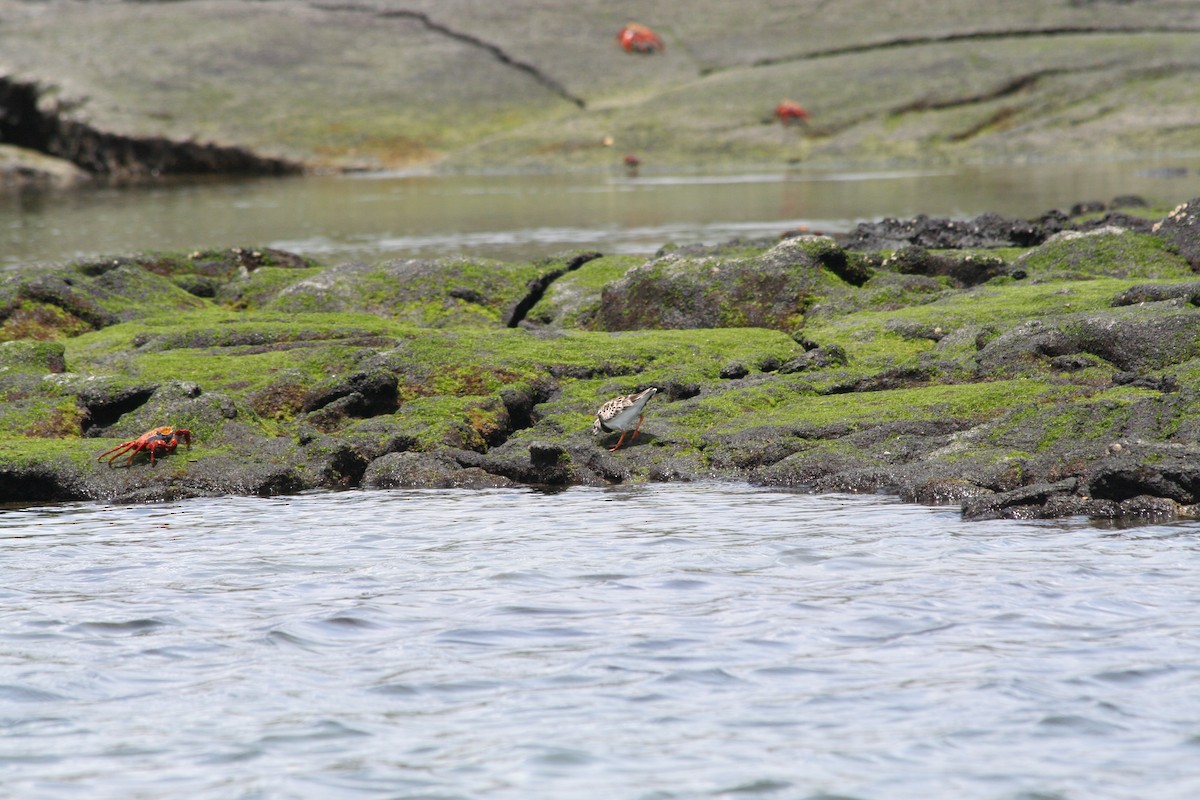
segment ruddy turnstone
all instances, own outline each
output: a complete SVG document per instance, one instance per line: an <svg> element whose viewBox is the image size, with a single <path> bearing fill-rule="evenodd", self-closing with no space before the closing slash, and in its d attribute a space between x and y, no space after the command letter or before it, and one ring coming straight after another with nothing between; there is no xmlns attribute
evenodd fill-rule
<svg viewBox="0 0 1200 800"><path fill-rule="evenodd" d="M614 452L620 448L628 432L632 430L631 442L637 436L644 416L644 409L649 400L656 394L658 388L652 387L640 392L611 399L598 410L592 428L593 435L598 435L602 433L620 431L621 435L617 443L609 452Z"/></svg>

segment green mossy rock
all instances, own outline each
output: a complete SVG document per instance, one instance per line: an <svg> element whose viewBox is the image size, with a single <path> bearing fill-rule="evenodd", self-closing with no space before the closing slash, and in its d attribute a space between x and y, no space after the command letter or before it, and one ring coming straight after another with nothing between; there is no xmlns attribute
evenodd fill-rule
<svg viewBox="0 0 1200 800"><path fill-rule="evenodd" d="M123 321L206 307L203 297L214 297L219 287L238 275L247 274L249 266L274 262L261 252L235 248L213 254L150 254L134 257L114 257L77 262L50 269L31 269L6 275L0 282L0 342L21 339L49 340L73 336ZM303 263L303 259L276 251L264 251L280 258Z"/></svg>
<svg viewBox="0 0 1200 800"><path fill-rule="evenodd" d="M243 257L143 256L6 276L10 313L29 302L80 322L0 344L0 503L74 498L152 500L211 494L270 494L322 487L565 485L716 478L819 491L887 491L920 503L960 503L970 517L1089 515L1104 519L1194 515L1200 502L1200 479L1186 461L1200 436L1200 282L1171 242L1155 235L1101 228L1080 236L1059 236L1025 250L855 253L819 238L669 250L650 260L576 253L532 264L494 264L456 259L326 267L272 255L273 263L236 263ZM592 417L604 400L657 386L638 437L611 453L616 438L590 435ZM97 462L102 453L162 424L190 429L194 442L150 463L144 455ZM212 281L201 295L180 288L191 277Z"/></svg>
<svg viewBox="0 0 1200 800"><path fill-rule="evenodd" d="M293 313L365 312L429 327L447 327L469 325L506 326L513 322L517 310L530 292L530 287L544 278L546 270L531 264L516 264L464 259L394 261L376 265L349 263L329 268L284 287L263 307L269 311Z"/></svg>
<svg viewBox="0 0 1200 800"><path fill-rule="evenodd" d="M598 327L604 287L608 284L621 279L631 269L645 263L646 258L634 256L605 256L591 260L554 281L525 317L525 324L532 326L543 326L589 330L594 330Z"/></svg>
<svg viewBox="0 0 1200 800"><path fill-rule="evenodd" d="M669 329L759 327L791 332L804 326L805 312L822 299L846 292L849 285L838 273L846 274L847 255L830 240L817 236L784 240L762 254L744 258L725 258L718 255L691 256L669 253L628 271L623 277L604 286L597 328L613 331L655 328ZM855 275L859 284L866 280L866 273Z"/></svg>
<svg viewBox="0 0 1200 800"><path fill-rule="evenodd" d="M1078 277L1154 278L1158 280L1195 279L1195 272L1176 248L1157 235L1136 233L1117 228L1105 227L1089 231L1069 231L1058 234L1014 261L1011 270L1022 270L1033 280Z"/></svg>
<svg viewBox="0 0 1200 800"><path fill-rule="evenodd" d="M53 342L30 340L19 340L15 341L0 342L0 376L12 372L59 373L65 371L65 346L59 342Z"/></svg>

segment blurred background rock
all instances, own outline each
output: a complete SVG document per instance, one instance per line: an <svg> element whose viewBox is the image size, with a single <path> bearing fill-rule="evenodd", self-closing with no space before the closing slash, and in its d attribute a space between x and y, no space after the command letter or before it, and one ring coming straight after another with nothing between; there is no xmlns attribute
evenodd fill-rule
<svg viewBox="0 0 1200 800"><path fill-rule="evenodd" d="M71 179L70 166L45 167L46 154L94 173L341 171L431 166L444 170L588 168L618 163L628 153L657 166L763 163L843 164L957 163L1054 158L1115 158L1200 151L1200 4L1175 0L908 0L882 4L869 0L688 0L572 0L345 2L202 0L159 2L0 0L0 169L18 178L24 168ZM657 53L623 51L616 35L631 20L650 27L664 43ZM786 125L773 112L787 98L810 115ZM39 154L35 167L25 167L24 149Z"/></svg>

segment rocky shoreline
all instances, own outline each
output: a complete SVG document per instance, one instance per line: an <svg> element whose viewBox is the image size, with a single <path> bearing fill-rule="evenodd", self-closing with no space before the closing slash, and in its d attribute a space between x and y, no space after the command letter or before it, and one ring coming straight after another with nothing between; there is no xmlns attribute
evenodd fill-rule
<svg viewBox="0 0 1200 800"><path fill-rule="evenodd" d="M1020 220L989 214L970 221L921 218L865 224L841 239L803 235L706 247L666 247L650 258L580 252L526 265L455 258L323 265L290 253L252 248L108 258L8 273L0 281L0 503L26 504L73 500L146 501L231 494L272 495L322 488L564 486L717 479L812 491L883 492L917 503L960 505L966 518L1083 516L1126 521L1200 516L1200 199L1164 213L1133 197ZM590 435L593 414L605 399L656 386L639 439L610 454L611 440ZM190 429L192 449L110 465L96 455L163 424Z"/></svg>
<svg viewBox="0 0 1200 800"><path fill-rule="evenodd" d="M635 154L646 170L753 163L832 168L842 165L963 164L1001 160L1104 158L1196 153L1200 115L1192 88L1200 60L1200 9L1187 3L1080 0L1059 3L897 2L882 10L861 0L816 6L749 0L735 7L713 0L625 8L597 0L567 4L514 2L494 7L463 0L410 0L401 7L351 0L334 4L295 0L256 4L231 0L173 3L0 0L0 141L30 154L17 169L0 168L0 180L133 179L172 174L252 174L385 169L620 169L623 155ZM652 54L626 53L615 39L631 15L663 36L665 47ZM807 124L783 125L772 112L783 97L804 106Z"/></svg>

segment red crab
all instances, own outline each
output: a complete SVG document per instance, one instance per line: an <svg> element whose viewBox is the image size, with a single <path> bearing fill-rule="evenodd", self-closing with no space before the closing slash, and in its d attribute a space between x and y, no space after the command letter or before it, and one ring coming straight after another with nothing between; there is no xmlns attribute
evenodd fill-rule
<svg viewBox="0 0 1200 800"><path fill-rule="evenodd" d="M779 120L785 124L798 123L806 123L810 115L805 108L795 101L784 99L775 108L775 115Z"/></svg>
<svg viewBox="0 0 1200 800"><path fill-rule="evenodd" d="M103 460L105 455L113 454L108 460L111 467L114 460L126 452L132 451L126 462L126 466L130 465L137 454L143 451L149 451L151 466L155 463L157 455L173 453L181 440L190 449L191 433L188 429L163 426L146 432L134 440L124 442L100 454L96 460Z"/></svg>
<svg viewBox="0 0 1200 800"><path fill-rule="evenodd" d="M665 45L661 38L649 28L636 23L630 22L621 29L617 37L618 43L627 52L645 54L651 54L664 51Z"/></svg>

